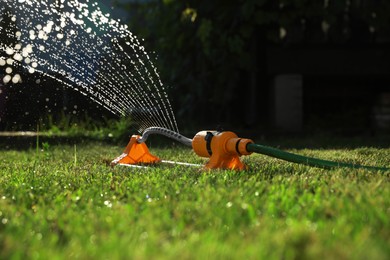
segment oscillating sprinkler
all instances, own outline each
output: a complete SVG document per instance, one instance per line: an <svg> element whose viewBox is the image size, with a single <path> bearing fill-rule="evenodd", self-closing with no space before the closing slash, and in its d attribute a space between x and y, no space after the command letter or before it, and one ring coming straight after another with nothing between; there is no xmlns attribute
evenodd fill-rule
<svg viewBox="0 0 390 260"><path fill-rule="evenodd" d="M253 143L253 140L240 138L234 132L201 131L196 134L192 140L168 129L157 127L152 127L145 130L142 136L136 135L132 136L124 152L111 163L112 166L119 164L123 165L152 164L162 162L160 158L151 154L145 142L150 134L158 134L166 136L192 148L196 154L202 157L210 158L204 167L207 169L227 169L242 170L247 167L240 161L240 156L252 154L246 148L248 144Z"/></svg>
<svg viewBox="0 0 390 260"><path fill-rule="evenodd" d="M367 166L338 162L309 157L291 153L263 145L255 144L252 140L238 137L235 133L227 131L201 131L196 134L193 139L188 138L171 130L159 127L150 127L143 132L142 136L136 135L132 136L126 148L122 154L111 162L111 166L120 165L147 165L162 162L169 162L162 160L158 157L151 154L145 143L149 135L154 134L163 135L192 148L195 153L199 156L209 158L209 161L203 167L207 169L222 169L243 170L247 168L245 164L241 162L240 157L244 155L249 155L253 153L258 153L287 161L315 167L330 169L339 167L356 168L360 168L378 171L390 171L390 168L382 167ZM177 164L194 165L186 163L179 163Z"/></svg>

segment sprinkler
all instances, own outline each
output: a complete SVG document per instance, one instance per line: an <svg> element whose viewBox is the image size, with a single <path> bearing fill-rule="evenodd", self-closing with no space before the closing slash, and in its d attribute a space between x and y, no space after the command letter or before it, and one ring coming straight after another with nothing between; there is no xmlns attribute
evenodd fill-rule
<svg viewBox="0 0 390 260"><path fill-rule="evenodd" d="M192 148L197 155L210 159L203 167L207 169L223 169L242 170L247 169L247 166L241 162L240 157L244 155L249 155L253 153L261 154L287 161L314 167L329 169L340 167L353 168L359 168L378 171L390 171L390 168L359 165L326 160L286 152L272 147L256 144L252 140L238 137L235 133L227 131L200 131L191 139L171 130L160 127L150 127L144 131L142 137L138 135L133 135L123 153L111 162L111 166L120 165L133 166L146 165L164 162L188 165L193 166L200 166L202 165L165 161L151 154L145 142L151 134L159 134L170 138Z"/></svg>

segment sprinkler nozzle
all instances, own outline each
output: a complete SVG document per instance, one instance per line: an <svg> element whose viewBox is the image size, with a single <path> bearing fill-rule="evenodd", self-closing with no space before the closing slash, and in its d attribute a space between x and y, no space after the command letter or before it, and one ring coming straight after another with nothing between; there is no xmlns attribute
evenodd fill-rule
<svg viewBox="0 0 390 260"><path fill-rule="evenodd" d="M202 157L206 157L210 158L209 162L205 166L206 168L211 169L219 168L226 169L244 170L247 167L241 162L239 157L242 155L248 155L252 153L247 150L247 145L253 143L253 141L249 139L239 138L235 133L226 131L227 132L209 131L202 131L197 133L194 137L192 141L192 145L194 152L198 155Z"/></svg>

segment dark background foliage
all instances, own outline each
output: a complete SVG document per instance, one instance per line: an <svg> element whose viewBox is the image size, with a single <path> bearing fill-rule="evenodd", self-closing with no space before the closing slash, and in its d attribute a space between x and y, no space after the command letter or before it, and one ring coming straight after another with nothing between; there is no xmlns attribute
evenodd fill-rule
<svg viewBox="0 0 390 260"><path fill-rule="evenodd" d="M388 56L390 39L390 2L383 0L368 1L364 0L319 0L315 1L303 0L276 1L272 0L228 0L203 1L195 0L152 0L150 1L131 1L125 4L118 1L113 1L115 8L120 8L129 13L130 30L141 39L149 52L156 58L155 62L164 83L167 87L180 128L214 127L218 126L254 129L273 130L273 83L277 75L293 73L303 75L303 100L304 126L308 129L322 127L359 127L366 130L371 128L370 120L378 95L389 92L390 83L389 74L382 57L376 53L377 48ZM87 111L96 109L92 104ZM338 59L340 52L343 57ZM347 61L352 56L354 60ZM369 64L368 60L376 64Z"/></svg>
<svg viewBox="0 0 390 260"><path fill-rule="evenodd" d="M155 50L159 69L164 81L170 87L170 95L180 121L189 124L217 125L215 124L255 127L262 125L271 125L272 115L270 99L271 83L276 73L270 72L269 64L273 57L269 55L269 50L273 48L279 50L304 49L308 48L340 50L359 49L374 49L378 46L389 48L389 25L390 1L360 1L356 0L336 1L319 1L297 0L291 1L243 0L231 1L219 0L213 1L187 1L165 0L163 1L149 1L119 5L131 13L130 27L136 34L145 39L145 44L149 50ZM361 105L367 107L364 113L357 116L365 117L371 108L374 97L379 90L368 90L373 95ZM344 81L353 81L353 75L340 75ZM314 57L309 60L313 63L322 62ZM373 81L378 80L378 75L369 75ZM330 90L335 84L331 81L328 86ZM349 91L353 96L354 89L350 87ZM327 66L331 68L334 64L328 62ZM365 94L356 102L364 100ZM386 78L384 85L388 84L387 73ZM311 82L308 76L304 81ZM348 101L340 99L341 103ZM318 110L327 110L323 107Z"/></svg>

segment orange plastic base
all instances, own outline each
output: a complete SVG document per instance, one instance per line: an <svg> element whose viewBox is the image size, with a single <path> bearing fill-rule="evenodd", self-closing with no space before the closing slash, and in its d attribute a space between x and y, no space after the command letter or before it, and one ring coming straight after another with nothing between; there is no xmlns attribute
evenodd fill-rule
<svg viewBox="0 0 390 260"><path fill-rule="evenodd" d="M252 154L247 151L246 147L249 143L253 143L253 141L249 139L238 138L236 134L232 132L203 131L201 131L193 137L192 145L194 152L200 156L210 158L209 162L205 166L205 168L210 169L223 169L242 170L246 169L246 165L241 162L240 157L242 155L247 155Z"/></svg>
<svg viewBox="0 0 390 260"><path fill-rule="evenodd" d="M145 143L138 143L137 140L141 137L138 135L133 135L130 140L126 148L122 154L111 162L111 166L114 166L118 164L128 164L132 165L139 164L151 164L156 163L161 161L158 157L153 155L150 153L148 148Z"/></svg>
<svg viewBox="0 0 390 260"><path fill-rule="evenodd" d="M243 163L242 163L238 155L215 155L211 156L209 161L205 166L206 169L223 169L240 170L244 170L248 167Z"/></svg>

